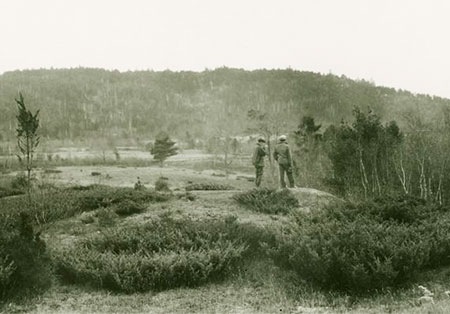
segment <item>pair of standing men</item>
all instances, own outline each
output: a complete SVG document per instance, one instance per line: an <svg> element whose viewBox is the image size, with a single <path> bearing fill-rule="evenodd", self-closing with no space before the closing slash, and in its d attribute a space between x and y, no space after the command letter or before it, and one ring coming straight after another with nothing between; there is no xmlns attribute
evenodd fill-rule
<svg viewBox="0 0 450 314"><path fill-rule="evenodd" d="M295 185L293 176L292 163L292 159L289 147L286 140L286 136L283 135L278 138L279 141L275 148L273 155L274 159L278 162L280 174L280 184L282 188L286 188L285 175L286 174L288 178L289 183L289 187L293 188ZM263 138L259 138L253 155L253 164L256 170L256 178L255 183L258 188L261 184L264 167L264 158L267 154L265 145L265 141Z"/></svg>

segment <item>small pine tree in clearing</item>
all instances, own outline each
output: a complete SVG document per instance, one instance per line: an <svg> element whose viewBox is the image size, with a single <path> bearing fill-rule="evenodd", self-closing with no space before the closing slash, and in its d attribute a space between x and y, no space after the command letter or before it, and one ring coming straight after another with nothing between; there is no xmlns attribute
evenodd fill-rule
<svg viewBox="0 0 450 314"><path fill-rule="evenodd" d="M162 167L165 160L169 157L177 154L178 152L178 148L174 146L176 143L171 140L168 134L167 134L163 132L158 135L154 144L151 149L151 155L152 153L154 159L160 162L161 167Z"/></svg>
<svg viewBox="0 0 450 314"><path fill-rule="evenodd" d="M35 150L39 144L40 137L37 134L37 130L39 126L39 121L38 117L39 111L38 109L35 114L26 108L24 101L23 95L19 92L19 99L15 99L18 106L19 113L17 116L18 126L16 130L17 134L18 147L22 156L22 157L18 155L19 161L24 161L26 165L28 186L30 186L31 177L31 173L33 168L33 159Z"/></svg>

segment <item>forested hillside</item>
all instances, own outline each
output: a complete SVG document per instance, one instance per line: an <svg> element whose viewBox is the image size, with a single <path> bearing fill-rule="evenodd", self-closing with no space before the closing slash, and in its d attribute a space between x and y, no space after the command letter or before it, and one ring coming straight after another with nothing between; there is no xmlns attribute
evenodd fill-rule
<svg viewBox="0 0 450 314"><path fill-rule="evenodd" d="M288 130L292 130L304 115L310 115L324 125L351 119L353 107L357 106L364 110L369 107L382 117L398 120L401 125L404 114L413 111L420 115L434 117L444 107L450 106L450 100L422 95L414 95L408 92L377 86L365 81L356 81L343 77L290 70L263 70L249 71L225 68L200 72L142 71L124 73L99 69L76 68L78 69L34 70L8 72L0 76L0 140L14 138L16 107L14 100L20 90L30 107L41 110L41 136L56 139L75 139L87 136L150 137L161 131L167 131L174 136L183 138L188 130L195 137L206 138L217 128L225 127L234 135L243 134L247 129L247 112L251 109L257 109L279 118L286 118Z"/></svg>

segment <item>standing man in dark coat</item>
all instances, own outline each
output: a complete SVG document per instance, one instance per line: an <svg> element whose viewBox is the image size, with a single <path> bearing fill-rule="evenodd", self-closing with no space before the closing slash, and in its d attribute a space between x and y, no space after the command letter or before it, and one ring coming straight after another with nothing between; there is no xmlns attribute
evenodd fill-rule
<svg viewBox="0 0 450 314"><path fill-rule="evenodd" d="M273 155L274 159L278 162L280 174L280 183L282 188L286 188L285 173L287 174L288 179L290 188L294 188L295 186L293 174L293 167L292 159L289 147L287 143L285 135L281 135L278 140L279 141L275 148Z"/></svg>
<svg viewBox="0 0 450 314"><path fill-rule="evenodd" d="M264 169L264 157L265 157L267 153L266 151L265 142L264 138L259 138L256 145L253 155L252 162L256 170L256 177L255 181L256 187L259 187L261 183Z"/></svg>

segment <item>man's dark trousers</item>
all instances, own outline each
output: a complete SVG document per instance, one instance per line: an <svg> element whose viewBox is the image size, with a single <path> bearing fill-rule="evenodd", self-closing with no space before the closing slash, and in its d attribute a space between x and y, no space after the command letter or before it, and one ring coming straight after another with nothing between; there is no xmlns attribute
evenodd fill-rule
<svg viewBox="0 0 450 314"><path fill-rule="evenodd" d="M256 171L256 177L255 181L256 187L259 187L261 183L264 169L264 167L258 166L259 167L255 167Z"/></svg>
<svg viewBox="0 0 450 314"><path fill-rule="evenodd" d="M289 185L292 189L295 185L294 180L292 167L289 165L279 164L280 178L281 187L286 189L285 174L286 173L288 178L289 184Z"/></svg>

